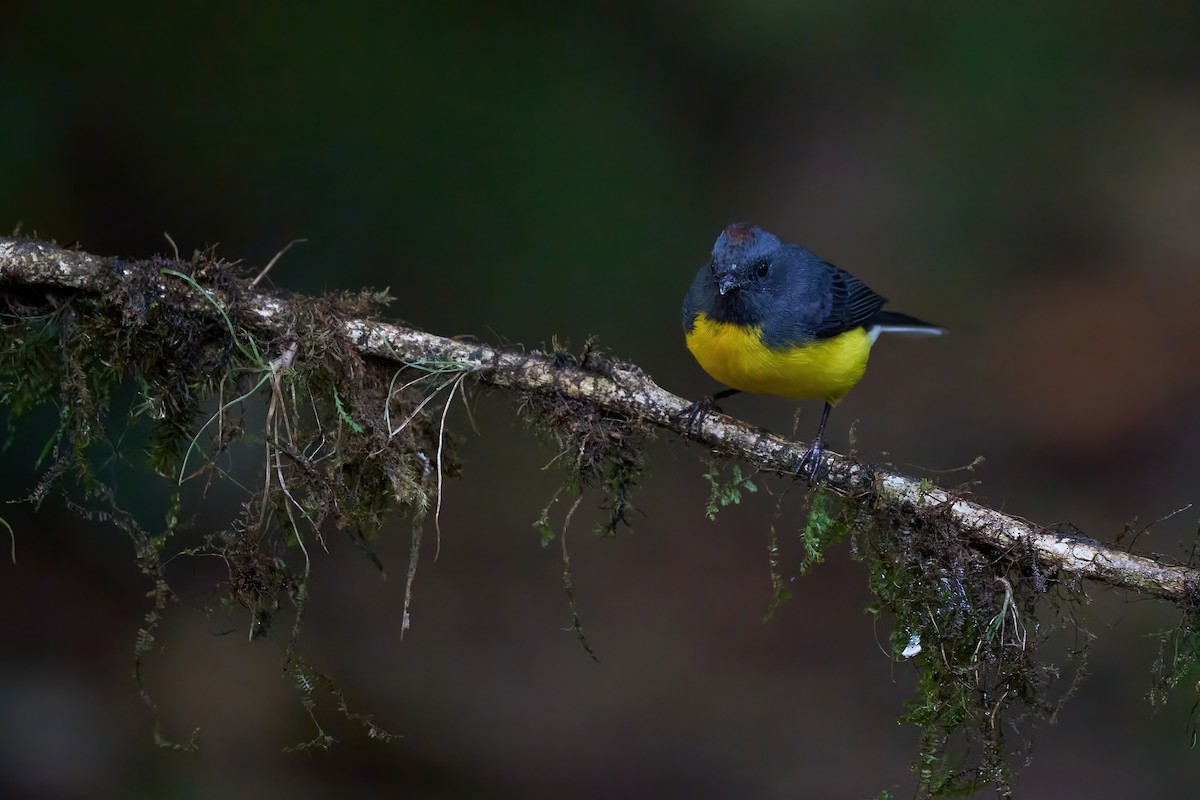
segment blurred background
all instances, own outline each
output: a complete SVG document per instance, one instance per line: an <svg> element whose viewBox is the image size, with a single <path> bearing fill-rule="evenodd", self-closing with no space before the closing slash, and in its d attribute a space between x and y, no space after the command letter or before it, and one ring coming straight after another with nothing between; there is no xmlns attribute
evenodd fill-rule
<svg viewBox="0 0 1200 800"><path fill-rule="evenodd" d="M853 423L859 455L956 485L973 480L979 499L1044 524L1066 521L1105 541L1197 500L1200 219L1200 5L1083 2L979 4L629 2L496 4L118 3L10 4L0 36L0 226L129 258L197 247L260 266L292 239L305 238L271 272L274 285L301 292L391 286L395 316L435 332L540 347L556 337L578 348L588 335L671 390L694 399L717 388L684 350L678 314L684 291L725 224L749 219L852 271L903 310L950 327L944 341L882 341L865 379L833 415L830 446L844 451ZM171 608L145 673L169 739L203 729L198 754L161 751L129 673L147 589L124 535L69 514L60 503L3 509L16 534L17 564L0 559L0 789L8 797L308 797L400 793L412 797L867 797L911 794L917 731L894 722L912 692L912 666L888 661L886 624L871 621L864 569L840 546L770 622L766 539L776 502L763 492L707 522L701 449L670 437L655 444L632 530L603 542L590 535L600 498L589 495L569 536L581 615L601 663L592 663L570 632L558 547L541 548L533 523L558 484L550 449L531 435L499 393L478 396L478 436L456 410L465 478L446 487L440 560L428 548L416 581L411 631L399 640L409 526L399 519L378 542L388 579L337 533L316 560L303 653L341 687L350 706L403 738L374 742L327 703L316 712L336 747L308 756L280 752L315 733L281 669L285 623L265 643L245 644L246 619L199 616L222 572L202 559L176 561L170 573L184 602ZM1027 797L1175 796L1200 773L1187 725L1195 695L1185 687L1157 714L1146 701L1157 632L1176 621L1172 609L1096 587L1082 618L1096 635L1087 680L1054 725L1040 728L1017 794ZM24 496L53 411L27 423L3 463L6 498ZM1194 508L1150 529L1137 546L1183 559L1200 515ZM739 396L725 410L783 434L792 431L794 402ZM800 561L801 494L790 493L778 521L788 576ZM232 489L199 511L223 528L241 497ZM127 479L125 494L160 498L166 487L148 475ZM799 438L810 438L821 407L803 403Z"/></svg>

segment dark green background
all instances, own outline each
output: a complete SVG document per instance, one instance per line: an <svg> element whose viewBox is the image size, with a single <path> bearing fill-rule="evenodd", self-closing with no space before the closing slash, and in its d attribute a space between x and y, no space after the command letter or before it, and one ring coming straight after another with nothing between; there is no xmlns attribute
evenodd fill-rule
<svg viewBox="0 0 1200 800"><path fill-rule="evenodd" d="M301 291L391 286L395 315L436 332L535 345L589 336L690 398L715 389L684 350L677 312L686 287L724 225L750 219L848 268L905 310L950 326L946 341L883 341L866 379L833 416L831 446L844 450L851 422L863 457L944 471L987 457L980 469L940 476L949 485L977 479L980 499L1046 524L1065 519L1106 541L1136 516L1142 524L1196 499L1200 240L1200 5L1073 2L993 4L653 2L634 3L162 4L17 3L0 27L0 225L130 258L167 251L166 230L185 254L208 245L255 266L302 236L270 275L276 285ZM466 478L446 487L441 559L427 555L417 579L412 631L399 639L408 528L399 521L380 544L387 580L334 532L317 560L305 653L343 688L349 702L404 738L383 745L320 711L341 744L312 758L279 753L311 730L280 670L280 637L248 647L241 617L214 622L175 606L146 672L169 737L204 728L200 754L159 752L128 672L145 589L125 539L107 528L84 525L57 506L2 511L16 529L18 564L0 563L0 788L7 796L327 796L337 791L427 797L869 797L890 786L907 795L917 732L894 724L912 684L911 667L888 663L885 626L872 627L863 572L840 547L767 626L760 621L770 599L765 540L775 501L762 493L706 522L700 449L672 440L656 445L632 534L600 543L587 534L597 497L571 535L581 613L603 663L592 664L569 633L557 550L542 550L532 523L557 484L550 458L497 395L478 399L480 436L457 413ZM1200 772L1186 730L1191 690L1155 716L1145 701L1155 643L1144 635L1173 621L1169 609L1100 590L1084 616L1097 634L1090 677L1054 727L1043 728L1019 787L1027 797L1180 796ZM1137 545L1181 558L1197 524L1195 509L1152 529ZM791 431L793 402L739 397L726 410L780 432ZM203 605L220 566L186 561L173 567L186 607ZM799 563L799 494L783 505L785 568ZM9 452L4 494L18 498L30 488L29 452ZM243 496L233 489L210 493L205 513L221 525ZM804 404L799 433L809 438L819 405ZM158 493L146 476L125 491Z"/></svg>

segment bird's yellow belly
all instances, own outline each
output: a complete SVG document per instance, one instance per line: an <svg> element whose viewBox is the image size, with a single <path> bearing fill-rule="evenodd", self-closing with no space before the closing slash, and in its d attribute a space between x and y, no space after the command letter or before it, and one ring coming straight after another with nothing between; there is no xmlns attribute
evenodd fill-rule
<svg viewBox="0 0 1200 800"><path fill-rule="evenodd" d="M822 399L835 404L861 379L865 371L871 344L867 331L861 327L828 338L814 340L799 346L777 350L766 347L761 341L761 328L715 322L702 313L697 315L692 330L686 333L687 346L705 371L721 383L744 392L773 394L788 397Z"/></svg>

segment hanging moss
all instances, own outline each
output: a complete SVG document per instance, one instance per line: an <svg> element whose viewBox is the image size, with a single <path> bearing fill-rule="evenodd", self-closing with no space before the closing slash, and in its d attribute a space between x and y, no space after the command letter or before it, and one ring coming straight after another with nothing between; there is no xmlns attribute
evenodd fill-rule
<svg viewBox="0 0 1200 800"><path fill-rule="evenodd" d="M1069 664L1062 666L1041 660L1039 651L1055 630L1079 625L1072 612L1080 600L1075 587L1040 569L1031 553L1012 552L989 554L964 542L961 532L932 507L917 511L897 511L895 505L883 504L861 510L853 552L866 565L870 587L877 601L867 611L891 623L890 652L897 662L911 661L916 671L916 694L899 720L922 731L914 764L920 796L969 795L990 785L1002 796L1011 796L1013 778L1032 752L1032 736L1038 722L1051 720L1085 673L1087 632L1075 630L1082 647L1067 654Z"/></svg>
<svg viewBox="0 0 1200 800"><path fill-rule="evenodd" d="M389 298L368 293L289 299L276 335L244 318L240 300L247 280L209 251L185 260L158 258L142 262L110 261L104 266L121 274L116 290L105 295L6 289L9 310L0 329L0 399L8 410L9 441L18 422L39 407L57 408L57 425L37 463L42 474L29 499L37 505L56 495L87 519L109 523L129 535L139 567L151 582L150 608L135 643L135 674L147 705L154 706L141 681L144 657L151 652L164 609L175 598L163 572L169 556L218 556L229 574L215 608L245 608L250 639L270 634L274 617L288 603L294 615L285 664L308 706L314 674L296 650L307 593L310 548L332 529L341 530L367 552L387 515L397 511L419 518L427 512L443 477L458 474L453 442L443 427L442 405L428 401L452 365L403 367L362 357L330 320L376 314ZM242 442L257 445L263 478L250 489L236 516L213 529L197 531L182 515L181 496L225 477L220 457ZM139 520L100 464L137 458L120 441L143 441L146 464L161 477L168 511L158 523ZM115 403L133 397L128 411Z"/></svg>

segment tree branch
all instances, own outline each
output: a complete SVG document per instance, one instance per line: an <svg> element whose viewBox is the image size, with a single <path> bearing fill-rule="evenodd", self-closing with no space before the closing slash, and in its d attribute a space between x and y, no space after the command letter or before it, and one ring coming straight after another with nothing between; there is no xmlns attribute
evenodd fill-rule
<svg viewBox="0 0 1200 800"><path fill-rule="evenodd" d="M826 457L828 488L848 497L870 496L896 513L935 514L971 542L994 551L1030 553L1041 566L1172 601L1190 610L1200 605L1200 573L1197 569L1131 553L1084 537L1055 532L928 485L917 479L830 453ZM405 364L451 362L480 383L521 392L573 398L684 435L686 427L680 417L688 402L658 386L635 366L603 362L596 365L564 363L562 357L440 337L420 330L369 319L347 318L332 321L361 354ZM118 297L127 278L151 268L161 281L163 302L172 297L163 268L188 272L188 263L169 259L141 262L101 257L30 239L0 237L0 292L36 289ZM688 437L720 454L753 463L761 469L791 475L807 447L714 412ZM289 301L285 295L252 291L244 283L238 301L243 313L242 324L286 335ZM215 308L204 298L196 295L184 312L212 314Z"/></svg>

